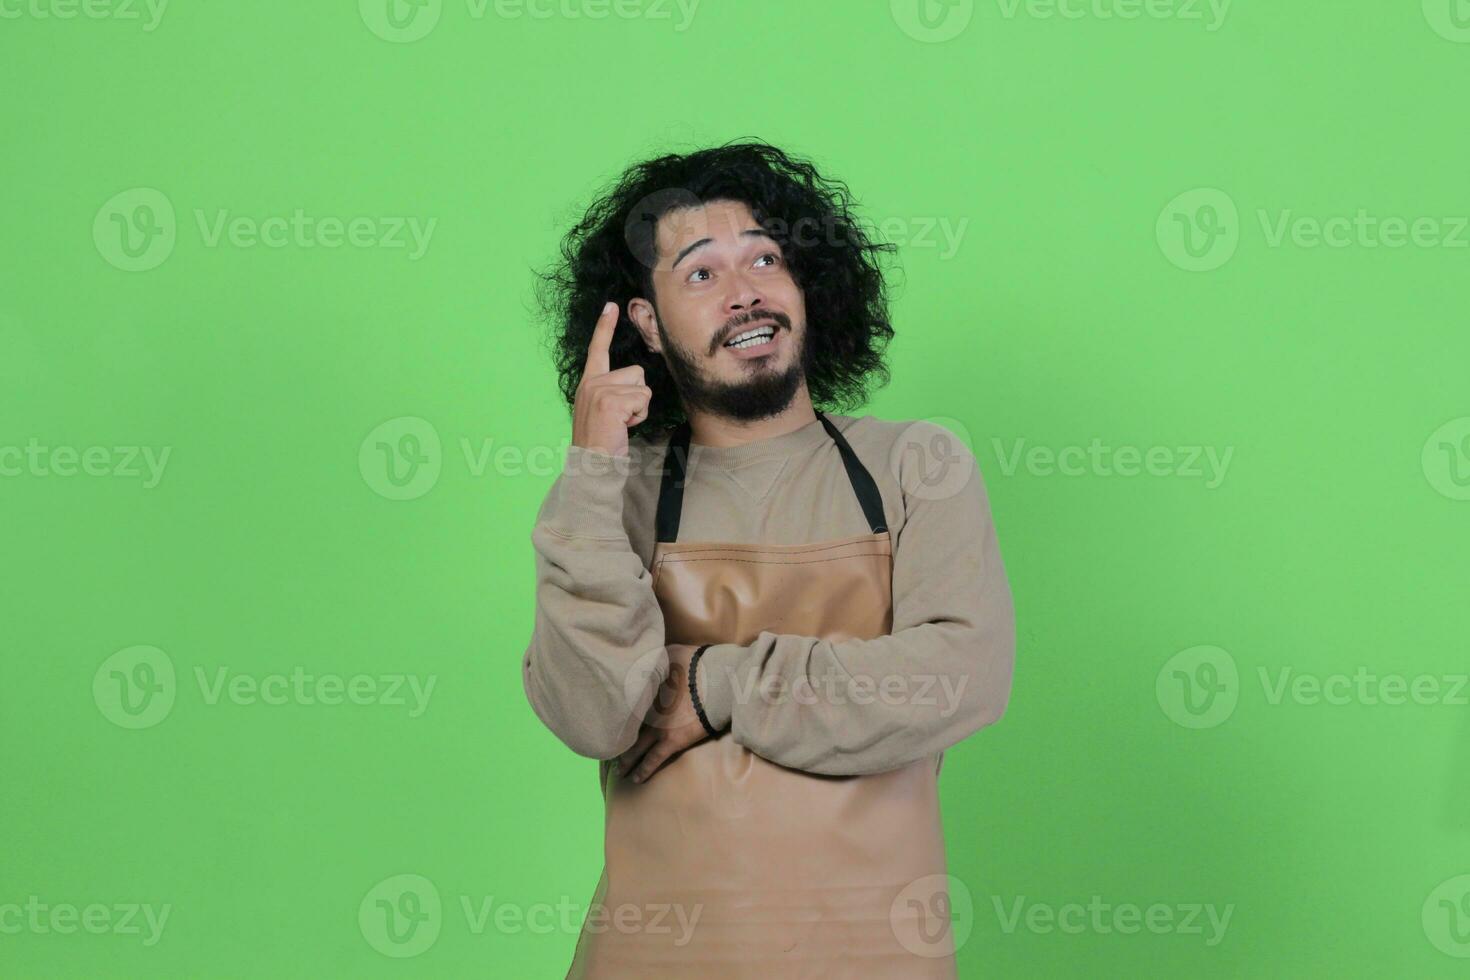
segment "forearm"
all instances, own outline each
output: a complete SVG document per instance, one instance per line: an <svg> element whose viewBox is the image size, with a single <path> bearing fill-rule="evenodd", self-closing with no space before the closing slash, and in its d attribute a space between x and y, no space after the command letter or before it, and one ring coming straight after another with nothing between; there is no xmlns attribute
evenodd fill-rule
<svg viewBox="0 0 1470 980"><path fill-rule="evenodd" d="M819 774L846 775L887 771L948 748L1002 717L1009 700L1015 656L1015 630L1008 593L984 622L929 622L873 639L835 641L764 631L749 645L717 644L704 651L697 680L710 723L759 756L785 766Z"/></svg>
<svg viewBox="0 0 1470 980"><path fill-rule="evenodd" d="M626 750L636 738L640 722L668 669L662 614L653 592L650 574L629 544L622 523L622 478L605 470L609 457L573 446L568 451L567 466L550 493L532 533L537 573L535 627L522 661L523 689L538 718L567 746L582 756L609 760Z"/></svg>

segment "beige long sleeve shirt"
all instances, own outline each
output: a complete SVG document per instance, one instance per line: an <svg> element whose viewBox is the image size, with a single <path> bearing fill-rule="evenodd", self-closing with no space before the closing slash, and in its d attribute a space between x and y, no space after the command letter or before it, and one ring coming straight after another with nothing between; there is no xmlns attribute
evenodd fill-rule
<svg viewBox="0 0 1470 980"><path fill-rule="evenodd" d="M880 490L894 551L892 633L878 638L836 641L763 631L749 644L717 643L703 653L695 680L710 724L759 756L792 769L837 775L883 772L945 749L999 719L1009 702L1015 653L1013 602L982 477L973 455L955 435L936 424L826 413L873 476ZM634 437L626 458L571 445L532 530L537 572L535 627L522 661L523 689L538 718L580 756L611 760L632 746L653 691L669 671L663 617L650 583L656 507L668 436L652 442ZM862 534L869 530L836 446L819 419L789 433L732 447L690 446L679 541L798 544Z"/></svg>

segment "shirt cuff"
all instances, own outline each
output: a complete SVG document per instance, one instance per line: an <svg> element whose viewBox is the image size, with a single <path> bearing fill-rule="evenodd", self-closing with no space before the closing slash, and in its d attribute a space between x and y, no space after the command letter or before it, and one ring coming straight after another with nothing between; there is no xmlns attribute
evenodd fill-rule
<svg viewBox="0 0 1470 980"><path fill-rule="evenodd" d="M700 703L711 727L719 733L731 729L735 696L741 668L747 657L750 648L738 644L723 643L710 645L700 656L695 684Z"/></svg>

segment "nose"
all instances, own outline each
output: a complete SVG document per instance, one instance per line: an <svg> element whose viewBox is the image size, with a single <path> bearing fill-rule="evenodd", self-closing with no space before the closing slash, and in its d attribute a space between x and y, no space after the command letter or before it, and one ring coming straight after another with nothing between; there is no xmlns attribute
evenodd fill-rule
<svg viewBox="0 0 1470 980"><path fill-rule="evenodd" d="M764 300L760 293L754 286L741 286L736 290L735 294L727 304L727 311L733 319L743 313L748 316L752 316L765 309Z"/></svg>
<svg viewBox="0 0 1470 980"><path fill-rule="evenodd" d="M763 284L744 272L737 272L729 278L730 293L726 301L726 309L732 320L742 314L752 314L764 307Z"/></svg>

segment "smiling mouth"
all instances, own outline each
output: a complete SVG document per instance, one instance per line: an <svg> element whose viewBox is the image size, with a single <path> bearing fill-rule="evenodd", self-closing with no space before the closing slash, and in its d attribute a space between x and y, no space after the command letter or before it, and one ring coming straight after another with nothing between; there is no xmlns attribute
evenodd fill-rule
<svg viewBox="0 0 1470 980"><path fill-rule="evenodd" d="M767 321L756 327L743 330L735 335L731 340L726 342L723 346L730 349L740 349L759 346L773 339L778 329L778 325L772 321Z"/></svg>

